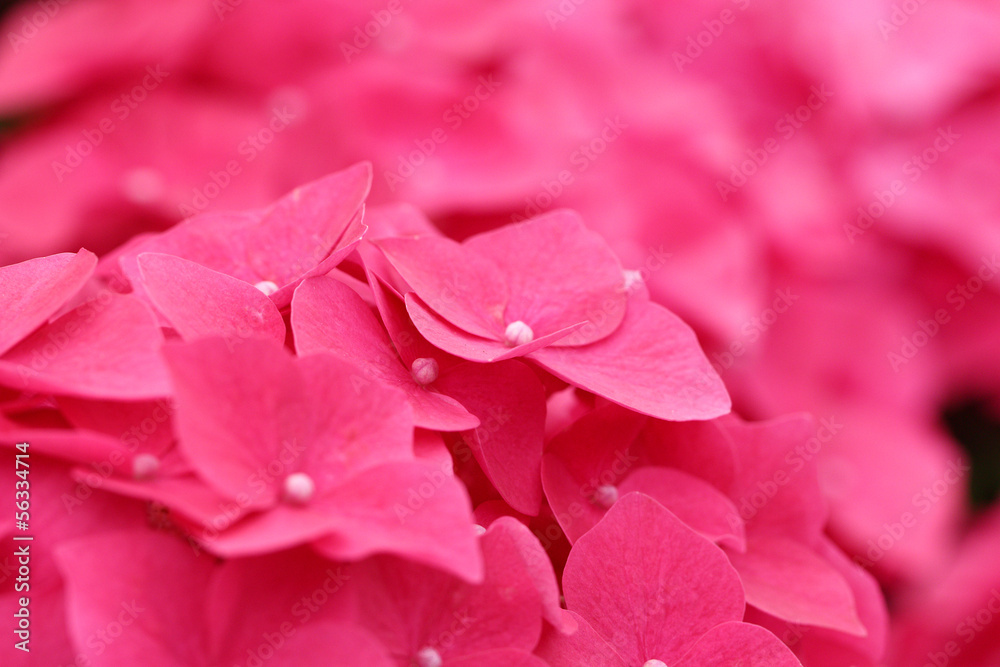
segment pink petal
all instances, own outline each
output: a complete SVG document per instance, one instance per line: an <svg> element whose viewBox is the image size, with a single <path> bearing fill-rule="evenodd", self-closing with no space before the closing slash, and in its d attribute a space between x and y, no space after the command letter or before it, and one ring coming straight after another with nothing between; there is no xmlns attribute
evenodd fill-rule
<svg viewBox="0 0 1000 667"><path fill-rule="evenodd" d="M495 262L468 250L452 240L441 237L426 236L412 239L398 238L384 239L377 242L392 265L422 300L436 313L453 325L467 333L496 341L502 340L505 325L504 309L508 299L508 292L501 272Z"/></svg>
<svg viewBox="0 0 1000 667"><path fill-rule="evenodd" d="M485 366L467 363L456 367L439 378L437 385L441 391L456 399L476 416L482 424L470 434L471 447L484 471L508 504L516 510L529 515L537 515L543 496L540 477L540 470L544 433L545 409L545 392L535 373L526 365L517 361L507 361Z"/></svg>
<svg viewBox="0 0 1000 667"><path fill-rule="evenodd" d="M730 553L730 560L739 573L745 590L747 603L783 620L793 623L828 628L855 635L863 635L867 632L858 617L853 592L842 574L812 550L797 541L773 537L750 537L746 553Z"/></svg>
<svg viewBox="0 0 1000 667"><path fill-rule="evenodd" d="M551 628L546 628L535 652L552 667L577 667L584 665L591 667L630 667L626 662L605 639L601 637L585 619L571 610L566 614L578 623L577 631L569 635L562 634Z"/></svg>
<svg viewBox="0 0 1000 667"><path fill-rule="evenodd" d="M356 236L360 228L355 227L355 234L348 234L351 224L360 225L360 220L354 221L355 215L366 198L371 186L372 170L370 163L363 162L297 188L264 210L260 223L247 234L247 259L251 267L262 280L270 280L282 287L321 263L330 253L341 249L341 245L355 245L361 237L345 239L345 235Z"/></svg>
<svg viewBox="0 0 1000 667"><path fill-rule="evenodd" d="M110 460L131 460L131 455L121 441L101 433L82 429L50 429L28 428L8 422L0 415L0 435L5 443L30 443L31 452L72 462L93 464L95 468L111 467Z"/></svg>
<svg viewBox="0 0 1000 667"><path fill-rule="evenodd" d="M626 308L623 272L619 261L601 236L585 228L578 214L568 210L558 210L522 223L506 226L468 238L462 244L480 256L492 259L500 269L511 294L504 314L507 322L519 320L529 323L537 338L585 322L583 328L555 345L584 345L605 338L621 324Z"/></svg>
<svg viewBox="0 0 1000 667"><path fill-rule="evenodd" d="M527 570L541 598L543 618L564 634L572 634L577 628L575 621L560 605L560 595L551 559L533 533L523 524L513 517L500 517L489 526L489 532L496 532L496 537L511 541L513 548L520 552Z"/></svg>
<svg viewBox="0 0 1000 667"><path fill-rule="evenodd" d="M748 534L792 537L811 545L817 540L826 520L826 509L818 481L815 458L803 447L816 431L816 424L809 415L797 414L757 423L746 423L734 416L718 421L735 443L740 471L731 495L747 525Z"/></svg>
<svg viewBox="0 0 1000 667"><path fill-rule="evenodd" d="M9 350L22 339L45 322L51 316L83 286L92 274L97 263L97 257L88 251L81 249L77 254L65 253L29 260L17 264L0 267L0 355Z"/></svg>
<svg viewBox="0 0 1000 667"><path fill-rule="evenodd" d="M737 574L719 548L687 527L656 501L639 493L632 493L621 498L598 524L577 541L568 558L563 576L563 588L568 608L584 617L601 637L607 639L627 663L640 665L651 658L672 664L708 630L723 622L742 619L744 611L743 591Z"/></svg>
<svg viewBox="0 0 1000 667"><path fill-rule="evenodd" d="M542 460L541 477L546 498L567 538L572 543L589 530L604 516L605 508L595 502L595 493L601 485L617 485L640 461L632 444L648 418L614 405L606 405L589 413L551 440Z"/></svg>
<svg viewBox="0 0 1000 667"><path fill-rule="evenodd" d="M205 549L223 558L234 558L261 555L307 543L324 537L329 534L336 520L328 514L328 508L324 504L316 503L303 507L293 507L278 505L265 511L252 513L237 505L233 509L233 520L222 522L223 530L217 530L210 526L193 531L194 536Z"/></svg>
<svg viewBox="0 0 1000 667"><path fill-rule="evenodd" d="M618 486L618 492L622 495L635 491L643 493L657 500L688 526L705 537L721 546L726 546L742 553L746 547L746 538L743 523L734 504L726 496L706 482L690 474L669 468L649 466L635 469Z"/></svg>
<svg viewBox="0 0 1000 667"><path fill-rule="evenodd" d="M205 664L203 595L215 566L214 559L203 555L199 557L177 536L167 533L144 530L101 533L61 544L56 549L57 560L66 580L69 629L76 643L93 665L115 667L122 665L149 665L153 667L176 667ZM101 641L98 632L108 635L109 622L120 619L130 621L113 641Z"/></svg>
<svg viewBox="0 0 1000 667"><path fill-rule="evenodd" d="M676 665L680 667L730 667L737 665L768 667L803 667L792 652L775 636L763 628L748 623L736 622L725 622L711 629L692 647Z"/></svg>
<svg viewBox="0 0 1000 667"><path fill-rule="evenodd" d="M730 411L730 401L724 386L702 351L692 330L671 312L655 303L632 298L629 303L624 321L614 333L599 342L580 347L545 348L532 353L530 357L552 373L571 384L604 397L611 401L650 416L676 421L713 418Z"/></svg>
<svg viewBox="0 0 1000 667"><path fill-rule="evenodd" d="M410 203L391 203L371 208L367 214L366 221L371 230L368 236L368 240L376 240L391 237L416 236L434 235L440 233L426 215Z"/></svg>
<svg viewBox="0 0 1000 667"><path fill-rule="evenodd" d="M534 339L530 342L520 345L510 347L499 341L470 334L451 324L433 312L419 297L410 293L405 296L407 311L413 323L422 335L429 341L442 350L471 361L492 362L523 356L573 335L582 325L577 324Z"/></svg>
<svg viewBox="0 0 1000 667"><path fill-rule="evenodd" d="M366 233L368 228L363 222L364 216L364 206L363 204L350 222L331 253L318 264L283 286L270 297L278 308L284 309L290 304L295 290L303 280L312 277L327 275L355 250Z"/></svg>
<svg viewBox="0 0 1000 667"><path fill-rule="evenodd" d="M201 337L214 336L233 338L257 336L284 343L286 333L283 319L271 300L260 291L248 283L181 258L159 253L142 253L136 258L145 290L154 305L185 340Z"/></svg>
<svg viewBox="0 0 1000 667"><path fill-rule="evenodd" d="M500 649L531 651L537 644L542 628L538 595L515 545L501 534L490 531L480 538L484 569L479 584L470 584L447 574L394 558L376 557L357 564L348 571L350 578L346 586L354 594L356 602L355 620L372 630L392 653L402 659L401 664L409 664L406 659L425 647L435 648L448 665L454 659Z"/></svg>
<svg viewBox="0 0 1000 667"><path fill-rule="evenodd" d="M472 527L471 506L466 490L457 479L443 472L433 464L415 461L391 463L366 470L347 481L325 499L323 505L333 524L330 536L313 543L316 549L331 558L341 560L355 560L379 553L390 553L449 572L468 581L481 581L482 564Z"/></svg>
<svg viewBox="0 0 1000 667"><path fill-rule="evenodd" d="M450 659L447 663L449 667L548 667L547 663L529 652L513 649L495 649L490 651L472 654Z"/></svg>
<svg viewBox="0 0 1000 667"><path fill-rule="evenodd" d="M440 350L426 341L413 324L408 313L402 297L371 269L366 258L365 270L372 290L373 298L383 323L396 350L404 364L410 365L417 358L435 358L442 354ZM384 260L384 256L371 249L365 253L362 246L362 257L374 256Z"/></svg>
<svg viewBox="0 0 1000 667"><path fill-rule="evenodd" d="M403 366L386 332L369 307L352 289L332 278L318 277L306 280L295 290L291 318L297 354L305 355L321 352L330 352L359 365L367 378L398 388L405 393L414 411L415 424L419 427L447 431L464 430L477 427L480 421L453 398L430 390L415 381L409 368Z"/></svg>
<svg viewBox="0 0 1000 667"><path fill-rule="evenodd" d="M731 491L736 476L737 460L734 442L718 420L675 422L649 419L639 435L636 447L644 463L678 469L699 477L727 494Z"/></svg>
<svg viewBox="0 0 1000 667"><path fill-rule="evenodd" d="M321 497L347 477L367 467L393 460L412 458L412 413L401 392L372 382L360 389L361 369L326 353L295 359L279 345L259 339L247 339L234 346L230 340L204 339L190 343L169 345L164 351L174 382L177 411L175 424L181 448L201 476L220 492L232 498L246 496L245 508L271 507L280 498L284 478L295 472L307 472L316 484L316 497Z"/></svg>
<svg viewBox="0 0 1000 667"><path fill-rule="evenodd" d="M169 395L168 379L158 352L164 338L149 308L134 297L104 293L102 297L85 303L38 330L9 351L0 362L0 382L27 390L94 398L113 398L129 400L142 400Z"/></svg>

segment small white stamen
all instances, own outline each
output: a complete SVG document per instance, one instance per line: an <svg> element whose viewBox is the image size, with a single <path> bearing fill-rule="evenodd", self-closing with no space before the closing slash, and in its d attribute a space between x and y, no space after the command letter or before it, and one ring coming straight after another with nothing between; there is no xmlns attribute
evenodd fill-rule
<svg viewBox="0 0 1000 667"><path fill-rule="evenodd" d="M305 473L298 472L290 475L285 479L284 486L284 498L287 502L300 505L308 502L312 497L315 491L315 484L309 475Z"/></svg>
<svg viewBox="0 0 1000 667"><path fill-rule="evenodd" d="M434 358L419 358L414 360L411 366L411 374L415 382L421 386L425 386L437 380L439 373L439 364Z"/></svg>
<svg viewBox="0 0 1000 667"><path fill-rule="evenodd" d="M507 325L505 332L505 344L509 347L515 347L529 343L534 339L534 334L530 326L523 321L517 320Z"/></svg>
<svg viewBox="0 0 1000 667"><path fill-rule="evenodd" d="M441 667L443 664L443 660L439 652L435 649L428 646L419 650L416 655L416 662L419 667Z"/></svg>
<svg viewBox="0 0 1000 667"><path fill-rule="evenodd" d="M657 659L650 659L644 663L643 667L668 667L665 663Z"/></svg>
<svg viewBox="0 0 1000 667"><path fill-rule="evenodd" d="M255 287L264 294L268 296L278 291L279 288L277 284L271 281L265 280L259 282L255 284Z"/></svg>
<svg viewBox="0 0 1000 667"><path fill-rule="evenodd" d="M477 536L481 536L487 532L486 528L479 524L474 524L474 531Z"/></svg>
<svg viewBox="0 0 1000 667"><path fill-rule="evenodd" d="M594 502L599 505L605 508L609 508L617 502L619 495L618 489L612 485L602 485L595 490L594 497Z"/></svg>
<svg viewBox="0 0 1000 667"><path fill-rule="evenodd" d="M133 477L138 480L148 479L154 476L158 472L160 465L160 460L154 455L146 453L141 453L134 458L132 464L132 469Z"/></svg>
<svg viewBox="0 0 1000 667"><path fill-rule="evenodd" d="M640 270L623 270L624 280L624 290L629 293L643 284L642 274Z"/></svg>

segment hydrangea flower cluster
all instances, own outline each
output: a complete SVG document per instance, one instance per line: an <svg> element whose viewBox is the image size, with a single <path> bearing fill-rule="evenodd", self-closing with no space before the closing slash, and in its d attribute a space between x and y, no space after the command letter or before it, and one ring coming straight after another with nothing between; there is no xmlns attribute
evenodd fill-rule
<svg viewBox="0 0 1000 667"><path fill-rule="evenodd" d="M688 325L650 297L644 284L573 211L559 210L457 241L442 236L414 207L365 207L373 172L363 163L300 187L264 209L199 214L162 233L142 235L99 259L85 249L0 267L0 432L4 443L29 442L33 456L35 665L251 665L617 667L875 664L884 649L887 616L876 581L824 536L827 514L813 458L800 455L820 426L803 413L752 423L731 414L729 395ZM16 528L5 516L0 532L8 539Z"/></svg>

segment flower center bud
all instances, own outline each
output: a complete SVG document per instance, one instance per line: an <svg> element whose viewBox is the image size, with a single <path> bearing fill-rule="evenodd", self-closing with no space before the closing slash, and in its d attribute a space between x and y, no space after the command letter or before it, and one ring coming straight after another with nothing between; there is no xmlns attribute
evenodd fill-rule
<svg viewBox="0 0 1000 667"><path fill-rule="evenodd" d="M668 667L665 663L657 659L650 659L644 663L643 667Z"/></svg>
<svg viewBox="0 0 1000 667"><path fill-rule="evenodd" d="M156 456L146 453L141 453L134 458L132 464L132 473L134 478L138 480L148 479L154 476L158 472L160 465L160 460Z"/></svg>
<svg viewBox="0 0 1000 667"><path fill-rule="evenodd" d="M534 339L534 334L530 326L523 321L517 320L507 325L504 336L505 345L509 347L515 347L529 343Z"/></svg>
<svg viewBox="0 0 1000 667"><path fill-rule="evenodd" d="M443 660L439 652L435 649L428 646L419 650L416 655L416 663L418 667L441 667L443 663Z"/></svg>
<svg viewBox="0 0 1000 667"><path fill-rule="evenodd" d="M279 288L277 284L271 281L265 280L259 282L255 284L255 287L264 294L268 296L278 291Z"/></svg>
<svg viewBox="0 0 1000 667"><path fill-rule="evenodd" d="M414 360L411 366L411 374L415 382L421 386L425 386L435 381L439 375L439 364L434 358L419 358Z"/></svg>
<svg viewBox="0 0 1000 667"><path fill-rule="evenodd" d="M594 502L599 505L605 508L610 508L619 499L619 493L617 488L612 485L601 485L595 490L594 497Z"/></svg>
<svg viewBox="0 0 1000 667"><path fill-rule="evenodd" d="M284 499L291 504L301 505L306 503L313 497L315 490L315 484L309 475L305 473L299 472L289 475L284 482Z"/></svg>

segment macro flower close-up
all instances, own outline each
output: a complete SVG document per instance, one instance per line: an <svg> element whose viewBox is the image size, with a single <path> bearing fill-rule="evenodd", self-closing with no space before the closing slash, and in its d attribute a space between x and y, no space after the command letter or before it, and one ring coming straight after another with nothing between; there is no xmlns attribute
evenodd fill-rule
<svg viewBox="0 0 1000 667"><path fill-rule="evenodd" d="M715 0L693 5L650 0L477 0L462 5L405 0L15 0L0 5L0 440L5 511L0 517L0 608L6 623L0 665L151 667L1000 667L1000 7L980 0Z"/></svg>

